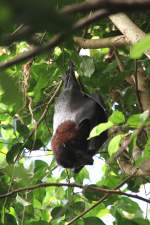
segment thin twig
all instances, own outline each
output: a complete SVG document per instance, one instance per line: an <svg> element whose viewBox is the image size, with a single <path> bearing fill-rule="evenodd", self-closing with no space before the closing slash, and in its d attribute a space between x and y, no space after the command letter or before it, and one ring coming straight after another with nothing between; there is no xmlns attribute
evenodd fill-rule
<svg viewBox="0 0 150 225"><path fill-rule="evenodd" d="M37 123L37 127L38 127L45 117L46 114L48 110L50 104L51 104L58 93L62 85L62 80L61 80L58 85L55 91L47 103L46 102L45 108L42 115L41 116Z"/></svg>
<svg viewBox="0 0 150 225"><path fill-rule="evenodd" d="M119 190L117 190L120 185L118 186L114 189L113 190L96 187L88 186L79 185L74 183L41 183L43 184L39 184L29 187L23 188L19 188L15 190L9 192L5 194L0 195L0 198L4 198L10 196L11 196L17 193L24 192L32 191L39 188L52 187L52 186L61 187L63 186L68 187L76 187L82 189L88 188L94 191L99 191L108 195L113 194L119 195L123 195L129 197L138 199L144 201L148 203L150 203L150 200L145 198L138 195L127 193L123 192ZM124 185L124 182L123 183Z"/></svg>
<svg viewBox="0 0 150 225"><path fill-rule="evenodd" d="M34 134L41 123L45 117L49 108L50 103L51 104L58 93L60 89L62 84L62 80L61 80L58 85L56 89L53 94L49 100L45 105L45 108L40 118L35 125L35 126L29 134L24 143L22 147L23 149L26 145L26 144L32 135L34 135ZM18 160L22 152L19 152L16 158L16 162Z"/></svg>
<svg viewBox="0 0 150 225"><path fill-rule="evenodd" d="M67 184L69 183L39 183L41 184L37 184L30 187L19 188L17 189L4 194L0 195L0 198L3 198L11 196L17 193L25 192L30 191L31 191L41 188L51 187L53 186L60 187L64 186L65 187L72 187L83 188L83 186L82 185L78 185L73 183Z"/></svg>
<svg viewBox="0 0 150 225"><path fill-rule="evenodd" d="M40 118L37 122L36 125L30 133L27 139L27 142L29 138L33 135L35 131L39 126L45 117L48 110L50 104L51 104L58 93L61 87L62 83L62 81L60 81L55 91L49 100L45 105L45 108Z"/></svg>
<svg viewBox="0 0 150 225"><path fill-rule="evenodd" d="M135 71L134 75L135 81L135 86L136 94L139 106L140 112L143 112L143 109L140 97L139 88L138 80L138 76L137 72L138 74L137 60L135 60Z"/></svg>
<svg viewBox="0 0 150 225"><path fill-rule="evenodd" d="M49 42L47 44L40 47L35 47L32 49L28 51L18 55L15 57L5 62L5 61L0 63L0 68L3 69L19 63L23 62L32 58L40 54L41 54L47 50L48 50L54 47L60 43L63 39L64 38L63 34L57 34L52 38L51 38Z"/></svg>
<svg viewBox="0 0 150 225"><path fill-rule="evenodd" d="M83 211L82 213L75 217L68 223L65 225L71 225L76 221L92 210L96 207L111 195L112 194L108 194L108 193L106 194L101 198L94 204L89 208ZM120 188L130 180L134 175L134 172L133 174L129 176L122 182L117 186L116 187L115 189L119 189Z"/></svg>
<svg viewBox="0 0 150 225"><path fill-rule="evenodd" d="M114 54L116 61L116 62L118 66L118 68L120 72L124 72L124 66L121 60L120 59L118 52L116 48L114 48ZM123 36L124 36L124 35L123 34Z"/></svg>

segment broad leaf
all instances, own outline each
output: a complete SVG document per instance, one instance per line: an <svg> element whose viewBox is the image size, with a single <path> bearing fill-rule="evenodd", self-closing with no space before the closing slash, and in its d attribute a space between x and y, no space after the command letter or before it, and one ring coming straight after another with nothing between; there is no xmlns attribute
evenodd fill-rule
<svg viewBox="0 0 150 225"><path fill-rule="evenodd" d="M111 141L109 143L108 148L108 152L110 156L111 156L117 152L120 146L121 140L123 139L124 135L122 134L118 134L120 135L117 135L111 139Z"/></svg>
<svg viewBox="0 0 150 225"><path fill-rule="evenodd" d="M24 148L22 143L16 143L18 144L14 144L8 152L6 156L6 159L9 164L15 163L15 161L19 155L23 152Z"/></svg>
<svg viewBox="0 0 150 225"><path fill-rule="evenodd" d="M92 138L96 136L98 136L103 132L107 130L113 126L113 123L110 121L109 121L105 123L102 123L93 128L91 131L88 139Z"/></svg>
<svg viewBox="0 0 150 225"><path fill-rule="evenodd" d="M121 124L125 122L125 117L123 113L117 110L115 111L114 111L112 115L109 117L109 121L110 121L114 124L119 125L117 124Z"/></svg>
<svg viewBox="0 0 150 225"><path fill-rule="evenodd" d="M131 49L130 56L131 58L136 59L140 58L146 50L150 49L150 36L149 34L147 35L135 44L134 45Z"/></svg>
<svg viewBox="0 0 150 225"><path fill-rule="evenodd" d="M105 223L100 219L96 217L88 217L84 218L85 225L89 225L93 224L94 225L105 225Z"/></svg>

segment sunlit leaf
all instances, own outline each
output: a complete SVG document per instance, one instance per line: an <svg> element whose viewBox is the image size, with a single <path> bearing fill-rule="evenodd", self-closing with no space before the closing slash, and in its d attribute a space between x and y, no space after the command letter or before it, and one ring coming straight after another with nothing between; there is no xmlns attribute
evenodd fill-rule
<svg viewBox="0 0 150 225"><path fill-rule="evenodd" d="M80 69L81 69L83 75L87 77L91 77L95 70L95 68L93 58L87 56L83 56L81 59Z"/></svg>
<svg viewBox="0 0 150 225"><path fill-rule="evenodd" d="M91 131L88 139L92 138L99 135L103 132L110 128L114 125L111 121L109 121L105 123L102 123L93 128Z"/></svg>
<svg viewBox="0 0 150 225"><path fill-rule="evenodd" d="M109 143L108 148L108 152L110 156L111 156L118 151L118 150L120 146L121 141L124 136L123 134L118 134L120 135L117 135L111 139L111 141Z"/></svg>
<svg viewBox="0 0 150 225"><path fill-rule="evenodd" d="M15 107L21 107L22 105L23 98L21 90L18 87L18 81L17 79L10 76L8 72L6 73L2 73L1 71L0 76L0 88L2 89L3 93L2 98L2 102L8 105L11 104L11 105L15 105Z"/></svg>
<svg viewBox="0 0 150 225"><path fill-rule="evenodd" d="M112 115L109 117L109 121L113 122L111 123L118 125L116 124L121 124L125 122L125 117L123 113L117 110L115 111L114 111Z"/></svg>
<svg viewBox="0 0 150 225"><path fill-rule="evenodd" d="M131 127L135 128L140 126L142 122L142 120L140 116L140 114L136 114L138 115L133 115L130 117L129 118L127 121L127 124Z"/></svg>
<svg viewBox="0 0 150 225"><path fill-rule="evenodd" d="M137 59L141 57L146 50L150 49L150 35L148 34L135 44L133 46L131 49L130 53L130 57L134 59Z"/></svg>

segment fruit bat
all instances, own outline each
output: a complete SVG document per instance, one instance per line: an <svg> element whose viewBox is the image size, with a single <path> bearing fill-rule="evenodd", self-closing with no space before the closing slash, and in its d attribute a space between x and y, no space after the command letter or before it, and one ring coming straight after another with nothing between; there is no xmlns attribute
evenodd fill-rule
<svg viewBox="0 0 150 225"><path fill-rule="evenodd" d="M66 73L63 77L64 83L63 89L60 94L56 100L55 105L53 121L53 127L54 133L51 142L52 149L54 153L56 160L58 164L65 168L69 168L73 169L76 173L80 171L85 165L93 165L93 157L106 140L107 138L107 131L104 132L98 136L91 139L88 139L91 130L97 125L102 122L106 122L107 118L107 114L103 105L100 97L96 94L89 94L84 91L84 87L82 83L75 77L74 66L71 62L69 68Z"/></svg>

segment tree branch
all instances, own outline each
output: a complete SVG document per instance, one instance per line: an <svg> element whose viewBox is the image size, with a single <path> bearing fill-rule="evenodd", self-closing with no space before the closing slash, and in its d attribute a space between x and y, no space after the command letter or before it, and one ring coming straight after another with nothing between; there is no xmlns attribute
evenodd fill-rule
<svg viewBox="0 0 150 225"><path fill-rule="evenodd" d="M41 188L52 187L52 186L59 187L63 187L61 186L68 187L72 187L83 188L83 186L81 185L79 185L72 183L67 184L69 183L39 183L41 184L37 184L30 187L19 188L15 190L13 190L7 193L0 195L0 198L10 197L11 196L18 193L24 192L31 191Z"/></svg>
<svg viewBox="0 0 150 225"><path fill-rule="evenodd" d="M56 88L56 89L48 101L44 106L45 106L44 110L41 116L37 122L34 127L29 134L25 141L23 145L23 148L25 148L26 144L28 141L31 136L32 138L32 136L35 132L36 130L39 126L45 117L47 113L50 103L51 104L58 93L61 87L62 83L62 81L60 81ZM19 152L17 156L16 157L16 161L18 160L22 152Z"/></svg>
<svg viewBox="0 0 150 225"><path fill-rule="evenodd" d="M34 48L19 55L18 55L15 57L5 62L5 61L0 63L0 68L3 69L19 63L23 62L32 58L40 54L41 54L47 50L52 48L59 44L63 38L63 34L58 34L56 35L52 38L51 39L47 44L41 47L34 47Z"/></svg>
<svg viewBox="0 0 150 225"><path fill-rule="evenodd" d="M110 11L105 9L101 9L96 11L92 14L90 16L86 16L81 19L80 19L73 25L71 30L66 32L67 33L61 33L57 34L45 45L41 47L36 47L29 51L19 55L5 62L1 62L0 64L0 68L3 69L16 64L32 58L58 45L62 42L63 42L66 37L72 32L85 27L97 20L105 16L110 14ZM110 18L112 21L118 28L128 39L131 43L134 43L139 40L146 35L145 34L145 33L138 28L125 14L122 13L110 16ZM146 54L150 59L150 52L146 50ZM131 27L131 29L127 28Z"/></svg>
<svg viewBox="0 0 150 225"><path fill-rule="evenodd" d="M122 195L133 198L138 199L145 202L150 203L150 200L145 198L138 195L126 193L119 190L117 190L113 189L113 190L96 187L88 186L79 185L74 183L41 183L30 187L20 188L17 189L9 192L5 194L0 195L0 198L3 198L11 196L17 193L32 191L36 189L50 187L54 186L57 187L76 187L82 189L88 188L94 191L97 191L111 195L110 194Z"/></svg>
<svg viewBox="0 0 150 225"><path fill-rule="evenodd" d="M62 42L73 32L77 30L85 27L97 20L104 16L109 15L109 12L106 10L99 10L89 16L86 16L81 19L78 20L72 27L72 29L64 33L63 32L61 33L56 34L48 43L40 47L36 47L31 50L30 50L19 55L5 62L1 62L0 65L0 69L4 69L16 64L23 62L30 59L47 51L53 48L58 45Z"/></svg>
<svg viewBox="0 0 150 225"><path fill-rule="evenodd" d="M143 9L148 10L150 5L150 1L148 0L123 0L125 1L119 0L89 0L81 3L77 3L65 6L60 12L60 13L64 15L66 14L68 15L74 13L80 13L87 12L101 8L109 9L117 11L122 11L137 10L141 10Z"/></svg>
<svg viewBox="0 0 150 225"><path fill-rule="evenodd" d="M138 41L143 38L146 34L134 23L132 21L126 14L122 13L119 13L109 16L110 19L116 27L120 30L122 34L126 36L126 37L129 41L132 44L136 43ZM145 55L150 59L150 50L146 50L148 51L145 51Z"/></svg>
<svg viewBox="0 0 150 225"><path fill-rule="evenodd" d="M65 225L71 225L76 221L82 217L96 207L111 195L112 194L108 194L108 193L103 196L103 197L90 207L82 212L82 213L74 218L67 224ZM120 188L130 180L134 175L133 173L132 175L128 176L125 180L115 187L114 190L118 189Z"/></svg>
<svg viewBox="0 0 150 225"><path fill-rule="evenodd" d="M129 43L129 42L124 35L118 35L120 36L112 37L97 39L87 39L79 37L74 37L73 39L76 44L81 48L90 49L94 49L110 47L118 47L126 45L130 44Z"/></svg>
<svg viewBox="0 0 150 225"><path fill-rule="evenodd" d="M124 0L126 1L118 0L111 0L107 1L103 0L91 0L80 3L77 3L68 5L58 11L58 15L63 16L69 16L73 14L74 13L87 13L101 9L102 11L103 9L111 12L111 14L113 13L131 11L140 10L144 9L145 10L149 10L150 2L149 0ZM30 26L23 26L20 31L17 28L17 34L16 32L12 34L9 37L5 38L4 42L5 44L9 44L13 42L13 41L17 41L26 36L27 37L31 36L34 32ZM51 19L51 18L52 17L48 18Z"/></svg>
<svg viewBox="0 0 150 225"><path fill-rule="evenodd" d="M149 88L150 82L148 77L146 76L144 71L142 67L140 67L139 69L138 67L137 74L137 79L138 83L137 88L139 93L140 103L141 101L143 111L150 109L150 95Z"/></svg>
<svg viewBox="0 0 150 225"><path fill-rule="evenodd" d="M104 9L100 9L94 12L95 13L90 13L89 15L82 18L77 21L72 27L72 31L77 31L75 30L81 29L93 23L94 22L95 22L99 19L107 16L111 14L112 13L108 10Z"/></svg>

